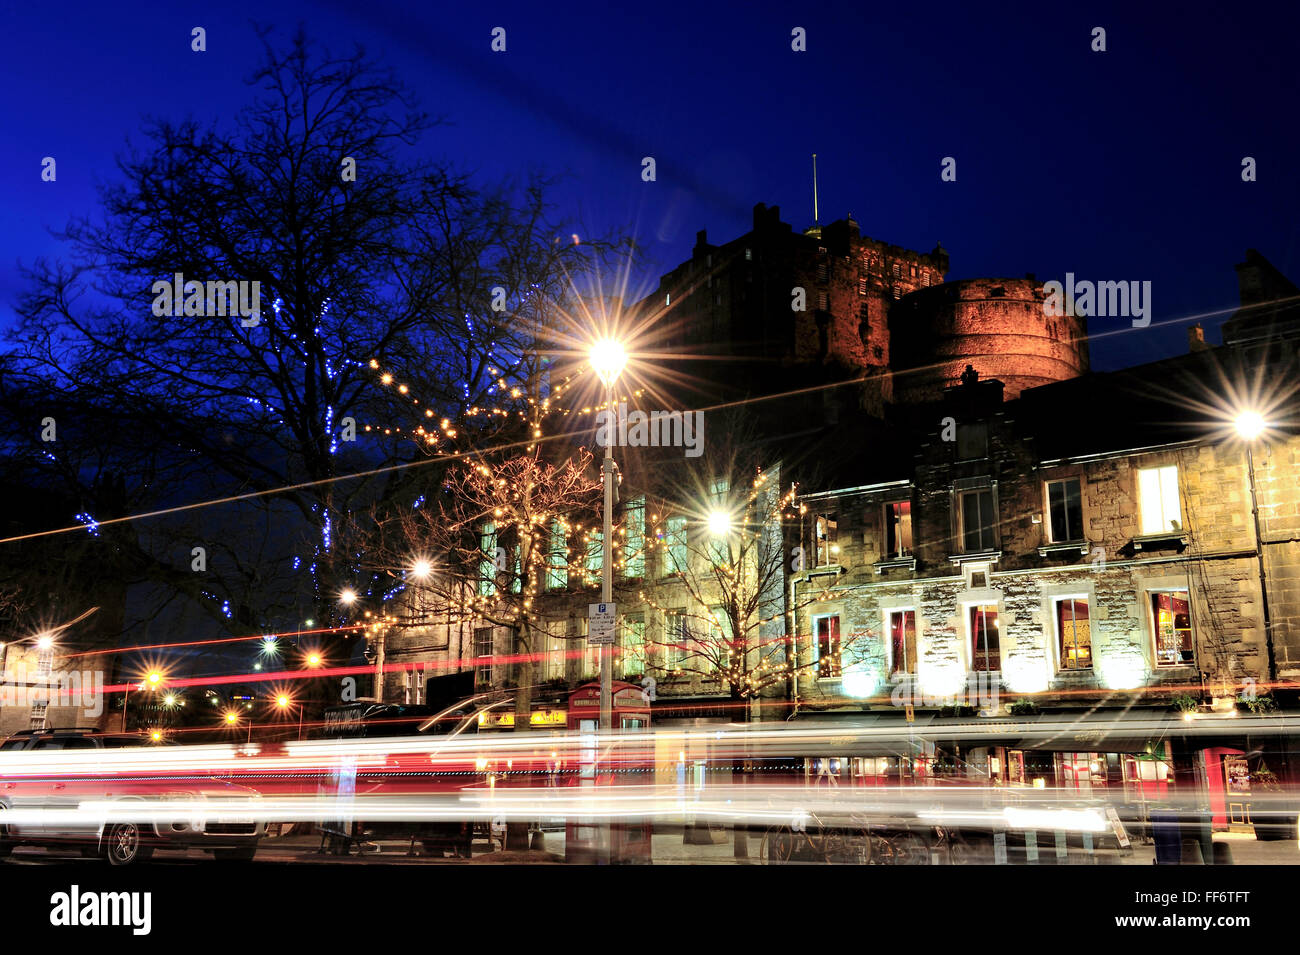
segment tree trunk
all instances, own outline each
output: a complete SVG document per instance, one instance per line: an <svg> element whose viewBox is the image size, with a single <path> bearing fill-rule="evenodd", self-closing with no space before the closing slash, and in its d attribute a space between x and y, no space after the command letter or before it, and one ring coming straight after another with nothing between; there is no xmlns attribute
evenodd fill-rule
<svg viewBox="0 0 1300 955"><path fill-rule="evenodd" d="M532 661L527 658L530 653L531 641L527 631L528 625L525 621L516 642L515 654L525 658L519 661L516 668L516 675L514 733L526 733L530 731L531 703L533 672ZM532 826L532 820L512 820L507 821L505 848L518 851L527 850L529 842L529 833Z"/></svg>
<svg viewBox="0 0 1300 955"><path fill-rule="evenodd" d="M733 824L733 859L749 859L748 847L749 839L747 824ZM743 786L745 782L746 760L733 761L731 776L731 786ZM732 689L733 703L739 703L743 722L747 723L749 719L749 701ZM737 802L741 801L737 792Z"/></svg>

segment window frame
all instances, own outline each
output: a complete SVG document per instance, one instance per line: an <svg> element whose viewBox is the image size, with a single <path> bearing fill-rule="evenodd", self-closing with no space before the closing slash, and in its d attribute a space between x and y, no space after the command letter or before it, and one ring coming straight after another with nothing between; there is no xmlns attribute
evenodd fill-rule
<svg viewBox="0 0 1300 955"><path fill-rule="evenodd" d="M1093 617L1091 596L1085 592L1075 594L1057 594L1050 597L1052 612L1053 627L1055 631L1056 665L1058 672L1093 672L1095 660L1092 638L1091 623ZM1061 605L1068 601L1072 603L1082 602L1087 609L1088 636L1087 634L1088 662L1086 666L1066 666L1067 657L1064 631L1062 627ZM1074 649L1077 659L1078 649L1077 623L1080 619L1076 616L1071 619L1076 624L1075 643Z"/></svg>
<svg viewBox="0 0 1300 955"><path fill-rule="evenodd" d="M971 672L979 672L1000 673L1002 661L1001 646L1001 608L998 602L987 603L978 601L965 604L967 640ZM997 667L978 666L980 655L976 647L976 614L983 611L987 619L987 608L992 608L995 623L993 629L997 636ZM987 635L989 630L985 627L985 648L982 655L987 659L989 655Z"/></svg>
<svg viewBox="0 0 1300 955"><path fill-rule="evenodd" d="M818 680L841 680L843 672L843 638L840 623L841 614L837 612L815 614L812 618L812 645L816 654L815 665ZM819 628L822 621L834 620L834 632L831 636L831 654L823 653L822 638ZM829 655L832 659L833 663L825 668L830 672L823 672L823 660Z"/></svg>
<svg viewBox="0 0 1300 955"><path fill-rule="evenodd" d="M567 534L563 524L559 519L553 519L550 527L548 543L548 564L546 574L546 590L558 590L567 588L569 584L569 574L567 550Z"/></svg>
<svg viewBox="0 0 1300 955"><path fill-rule="evenodd" d="M1190 586L1172 587L1153 587L1145 589L1148 619L1150 627L1152 656L1155 669L1165 670L1183 667L1193 667L1197 665L1196 631L1194 626ZM1173 662L1162 662L1160 650L1160 632L1158 626L1158 616L1156 601L1160 595L1182 594L1187 606L1187 625L1186 630L1188 647L1187 651L1179 650L1180 657L1183 652L1190 653L1190 659ZM1178 617L1174 616L1175 624Z"/></svg>
<svg viewBox="0 0 1300 955"><path fill-rule="evenodd" d="M624 557L623 576L627 579L640 579L646 577L645 528L646 500L643 495L628 500L624 507Z"/></svg>
<svg viewBox="0 0 1300 955"><path fill-rule="evenodd" d="M619 648L621 656L620 669L624 680L631 676L644 676L648 669L648 650L646 640L646 615L643 610L621 615L619 631ZM628 668L628 662L635 655L631 652L633 642L628 640L631 625L639 624L640 632L639 640L634 642L640 645L640 669L632 672Z"/></svg>
<svg viewBox="0 0 1300 955"><path fill-rule="evenodd" d="M814 550L816 562L816 568L830 567L838 565L839 550L838 539L838 521L836 515L828 513L819 513L814 516L813 526L814 534ZM823 523L825 527L825 533L823 536Z"/></svg>
<svg viewBox="0 0 1300 955"><path fill-rule="evenodd" d="M956 533L959 545L958 553L967 554L991 553L997 551L1000 545L1000 536L998 532L998 503L996 486L991 484L954 489L953 493L956 499ZM981 497L988 494L990 510L988 524L980 523L979 546L972 548L968 546L966 522L967 511L966 500L968 496ZM985 547L983 530L986 526L991 539Z"/></svg>
<svg viewBox="0 0 1300 955"><path fill-rule="evenodd" d="M919 665L919 658L917 612L915 607L892 607L885 610L885 623L888 642L889 666L890 677L915 676ZM903 637L903 659L901 668L897 656L897 649L894 631L894 616L911 614L911 653L908 653L906 633ZM909 656L912 667L908 668Z"/></svg>
<svg viewBox="0 0 1300 955"><path fill-rule="evenodd" d="M475 686L483 685L490 686L494 685L494 666L492 661L495 651L495 628L490 626L473 628L472 635L474 655ZM487 649L486 654L481 650L485 644ZM485 658L489 661L486 664L479 661Z"/></svg>
<svg viewBox="0 0 1300 955"><path fill-rule="evenodd" d="M1160 535L1185 533L1185 524L1181 506L1181 476L1178 463L1137 469L1136 481L1137 487L1139 529L1140 536L1149 537ZM1152 529L1151 524L1152 515L1148 513L1148 499L1147 488L1144 484L1144 475L1155 475L1155 489L1157 493L1161 525L1170 525L1168 505L1166 493L1172 491L1173 503L1177 526L1162 526ZM1165 475L1172 473L1172 488L1166 486Z"/></svg>
<svg viewBox="0 0 1300 955"><path fill-rule="evenodd" d="M899 560L914 556L915 549L912 502L910 498L882 502L884 532L882 542L883 546L882 552L884 560ZM906 522L908 546L904 550L899 539L901 537L900 530L904 522L900 520L894 509L901 505L905 505L907 509Z"/></svg>
<svg viewBox="0 0 1300 955"><path fill-rule="evenodd" d="M1083 481L1080 475L1069 475L1061 477L1044 480L1044 500L1046 513L1047 537L1049 543L1066 543L1081 542L1086 540L1084 530L1082 489ZM1052 500L1052 487L1059 485L1067 485L1072 482L1078 487L1077 506L1078 525L1077 535L1069 536L1057 533L1054 517L1054 508ZM1066 513L1066 522L1069 523L1069 501L1067 493L1063 503Z"/></svg>

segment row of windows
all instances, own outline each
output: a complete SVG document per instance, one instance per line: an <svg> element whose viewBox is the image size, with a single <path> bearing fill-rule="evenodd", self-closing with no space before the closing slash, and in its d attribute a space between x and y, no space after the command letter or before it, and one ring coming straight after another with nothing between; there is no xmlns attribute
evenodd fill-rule
<svg viewBox="0 0 1300 955"><path fill-rule="evenodd" d="M1192 665L1195 661L1188 590L1148 591L1155 666L1159 668ZM1080 595L1053 599L1057 670L1066 671L1091 670L1094 662L1088 598ZM971 670L976 671L1000 671L1002 663L999 612L997 604L976 604L967 607L966 618ZM887 612L885 631L888 670L895 675L917 673L917 643L916 610L898 609ZM840 677L842 669L839 615L827 615L814 618L813 625L817 656L818 676L826 678Z"/></svg>
<svg viewBox="0 0 1300 955"><path fill-rule="evenodd" d="M1139 523L1141 536L1180 532L1182 527L1177 465L1138 470ZM995 488L991 486L954 491L957 541L964 553L982 553L997 550L1000 536ZM1085 541L1080 477L1071 477L1045 482L1047 541L1054 543ZM882 558L886 560L910 556L913 548L911 502L900 501L883 504L883 541ZM827 566L838 563L837 521L828 514L816 517L816 550L818 566Z"/></svg>
<svg viewBox="0 0 1300 955"><path fill-rule="evenodd" d="M646 577L648 569L644 497L636 497L624 506L624 558L621 573L625 578L636 579ZM688 569L687 517L668 516L663 523L662 539L657 570L662 577L684 572ZM547 589L563 589L571 583L565 526L558 520L552 522L549 531L545 585ZM497 529L491 521L480 527L480 562L477 587L479 595L488 596L495 594L498 556ZM597 531L588 535L582 561L582 585L590 586L599 583L603 568L603 532ZM729 561L726 541L720 538L711 538L707 556L717 564ZM711 483L710 492L715 506L725 506L730 482L722 478ZM519 593L521 568L516 555L512 590Z"/></svg>
<svg viewBox="0 0 1300 955"><path fill-rule="evenodd" d="M664 612L664 630L662 640L647 646L645 613L626 614L620 619L618 653L623 678L642 676L648 668L655 672L674 672L689 662L690 669L697 671L711 670L719 655L718 648L725 647L731 630L728 619L720 606L709 607L707 622L708 640L703 642L693 629L698 624L685 608L670 609ZM579 617L581 632L578 637L568 637L568 620L551 620L544 628L545 644L534 648L541 657L537 664L538 679L543 680L566 677L566 660L576 648L582 651L580 673L590 675L599 671L599 648L588 646L583 639L588 620ZM473 632L475 665L478 684L485 685L492 683L496 652L494 627L479 627Z"/></svg>

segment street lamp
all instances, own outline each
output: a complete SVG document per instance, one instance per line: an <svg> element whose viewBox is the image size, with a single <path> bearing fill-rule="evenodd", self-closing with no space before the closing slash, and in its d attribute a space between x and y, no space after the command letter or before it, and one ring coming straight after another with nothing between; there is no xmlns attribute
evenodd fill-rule
<svg viewBox="0 0 1300 955"><path fill-rule="evenodd" d="M294 705L292 700L287 694L282 694L277 697L276 705L282 712L287 710ZM303 718L303 708L301 704L296 704L299 711L298 740L302 740Z"/></svg>
<svg viewBox="0 0 1300 955"><path fill-rule="evenodd" d="M1268 661L1268 671L1270 685L1277 680L1277 671L1268 599L1262 533L1257 496L1253 457L1253 444L1266 430L1266 422L1258 411L1248 410L1237 415L1233 423L1238 435L1242 438L1245 445L1246 457L1255 542L1255 547L1261 590L1261 603Z"/></svg>
<svg viewBox="0 0 1300 955"><path fill-rule="evenodd" d="M606 443L602 467L603 479L602 583L602 603L612 603L612 515L615 471L611 441ZM592 368L605 386L608 410L613 411L613 385L627 364L626 350L617 340L607 338L597 341L591 350L589 358ZM612 645L603 642L600 647L600 730L612 730Z"/></svg>

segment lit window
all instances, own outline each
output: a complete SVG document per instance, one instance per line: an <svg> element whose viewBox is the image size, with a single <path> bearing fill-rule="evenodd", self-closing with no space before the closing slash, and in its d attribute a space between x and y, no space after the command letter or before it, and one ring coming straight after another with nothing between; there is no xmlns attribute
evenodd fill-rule
<svg viewBox="0 0 1300 955"><path fill-rule="evenodd" d="M645 623L643 613L625 615L623 619L623 628L621 645L622 659L622 671L624 677L644 675L646 668Z"/></svg>
<svg viewBox="0 0 1300 955"><path fill-rule="evenodd" d="M981 489L960 494L959 500L960 510L960 523L963 548L965 553L977 553L994 550L997 545L995 531L995 522L992 489Z"/></svg>
<svg viewBox="0 0 1300 955"><path fill-rule="evenodd" d="M496 585L496 529L494 523L488 522L482 526L480 536L480 546L481 556L479 562L479 578L477 582L477 588L479 596L490 596L495 593Z"/></svg>
<svg viewBox="0 0 1300 955"><path fill-rule="evenodd" d="M585 559L585 568L588 585L593 584L602 580L603 570L603 532L595 531L588 537Z"/></svg>
<svg viewBox="0 0 1300 955"><path fill-rule="evenodd" d="M1189 594L1187 590L1151 593L1152 618L1155 637L1156 665L1162 667L1191 665L1194 661L1190 615Z"/></svg>
<svg viewBox="0 0 1300 955"><path fill-rule="evenodd" d="M487 686L492 684L493 631L490 627L474 629L475 675L475 681L477 686Z"/></svg>
<svg viewBox="0 0 1300 955"><path fill-rule="evenodd" d="M915 610L901 610L888 613L892 671L896 674L915 674L917 655Z"/></svg>
<svg viewBox="0 0 1300 955"><path fill-rule="evenodd" d="M564 677L567 652L567 620L561 619L546 621L546 638L547 642L543 672L543 679L555 679Z"/></svg>
<svg viewBox="0 0 1300 955"><path fill-rule="evenodd" d="M710 559L715 566L722 567L730 567L731 557L731 548L726 534L715 536L710 533L709 553ZM728 507L729 479L725 478L719 478L710 483L710 499L715 510L726 511Z"/></svg>
<svg viewBox="0 0 1300 955"><path fill-rule="evenodd" d="M731 620L722 606L714 606L709 608L710 630L710 652L716 669L721 669L727 662L729 658L729 653L733 648Z"/></svg>
<svg viewBox="0 0 1300 955"><path fill-rule="evenodd" d="M687 568L687 522L685 517L678 516L668 518L665 523L665 542L663 568L664 575L668 575L685 572Z"/></svg>
<svg viewBox="0 0 1300 955"><path fill-rule="evenodd" d="M1178 485L1178 470L1176 464L1158 468L1138 470L1141 526L1142 535L1151 535L1181 530L1181 516Z"/></svg>
<svg viewBox="0 0 1300 955"><path fill-rule="evenodd" d="M820 678L839 678L841 674L841 656L840 625L839 616L825 616L814 618L814 631L818 654L817 663L817 673Z"/></svg>
<svg viewBox="0 0 1300 955"><path fill-rule="evenodd" d="M817 566L824 567L837 563L839 551L837 540L837 522L826 515L819 515L816 519L816 544Z"/></svg>
<svg viewBox="0 0 1300 955"><path fill-rule="evenodd" d="M1086 598L1062 598L1056 601L1056 618L1060 669L1068 670L1091 669L1092 663L1089 606Z"/></svg>
<svg viewBox="0 0 1300 955"><path fill-rule="evenodd" d="M1000 642L998 610L996 605L974 605L969 608L969 625L972 644L972 671L1000 671Z"/></svg>
<svg viewBox="0 0 1300 955"><path fill-rule="evenodd" d="M885 504L885 526L886 536L885 556L889 558L910 556L913 547L911 505L910 501L902 501Z"/></svg>
<svg viewBox="0 0 1300 955"><path fill-rule="evenodd" d="M1049 528L1049 538L1053 542L1080 541L1084 539L1082 516L1080 482L1079 478L1069 478L1062 480L1049 482L1047 486L1048 496Z"/></svg>
<svg viewBox="0 0 1300 955"><path fill-rule="evenodd" d="M625 550L624 575L629 578L639 578L645 576L645 544L644 540L645 522L645 497L638 497L629 501L625 508Z"/></svg>
<svg viewBox="0 0 1300 955"><path fill-rule="evenodd" d="M687 623L685 608L670 609L665 613L663 663L665 669L671 670L681 665L690 651L690 635Z"/></svg>
<svg viewBox="0 0 1300 955"><path fill-rule="evenodd" d="M547 588L556 589L567 587L568 583L568 574L565 530L563 525L558 519L551 522L548 555Z"/></svg>

